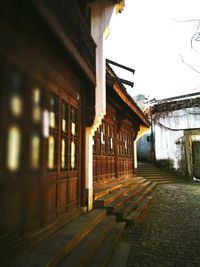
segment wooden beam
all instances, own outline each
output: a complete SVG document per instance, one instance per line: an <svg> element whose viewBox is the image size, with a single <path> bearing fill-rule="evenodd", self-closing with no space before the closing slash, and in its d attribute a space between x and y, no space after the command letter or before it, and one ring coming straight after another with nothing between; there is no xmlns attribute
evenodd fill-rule
<svg viewBox="0 0 200 267"><path fill-rule="evenodd" d="M110 64L114 65L127 70L128 71L132 72L134 76L135 70L133 69L128 67L113 61L108 59L106 59L106 62Z"/></svg>

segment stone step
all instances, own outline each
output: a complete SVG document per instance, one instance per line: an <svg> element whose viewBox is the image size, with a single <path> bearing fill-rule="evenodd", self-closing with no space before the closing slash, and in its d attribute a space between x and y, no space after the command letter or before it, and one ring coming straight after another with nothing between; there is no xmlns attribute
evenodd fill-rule
<svg viewBox="0 0 200 267"><path fill-rule="evenodd" d="M95 192L94 191L93 198L95 200L96 200L105 196L106 195L110 194L122 188L122 184L120 183L115 184L117 185L112 185L112 187L111 187L107 185L105 187L105 185L101 187ZM103 187L103 189L101 188Z"/></svg>
<svg viewBox="0 0 200 267"><path fill-rule="evenodd" d="M153 176L151 177L147 177L147 180L153 181L152 180L158 181L161 180L165 180L180 181L184 181L184 180L180 178L168 177L157 177Z"/></svg>
<svg viewBox="0 0 200 267"><path fill-rule="evenodd" d="M122 180L119 181L111 184L110 183L97 185L95 186L94 199L95 200L99 199L109 194L111 194L120 189L127 186L132 184L136 182L138 182L143 179L145 179L142 177L135 177L133 178Z"/></svg>
<svg viewBox="0 0 200 267"><path fill-rule="evenodd" d="M61 262L63 258L75 248L100 222L106 218L106 211L101 209L96 209L89 213L80 216L75 220L69 223L56 232L45 239L27 251L20 255L15 258L13 258L8 266L17 267L27 267L27 266L31 267L46 266L50 267L55 266L60 262Z"/></svg>
<svg viewBox="0 0 200 267"><path fill-rule="evenodd" d="M78 245L58 266L60 267L73 266L88 266L88 263L90 259L97 250L103 241L107 236L113 227L116 222L116 220L115 216L108 216L94 228Z"/></svg>
<svg viewBox="0 0 200 267"><path fill-rule="evenodd" d="M131 190L125 194L120 198L117 199L111 203L110 203L107 205L105 205L105 209L106 207L108 211L108 213L114 213L123 206L125 202L129 201L132 197L138 194L148 186L152 182L144 180L146 181L145 182L140 184L140 185L135 188Z"/></svg>
<svg viewBox="0 0 200 267"><path fill-rule="evenodd" d="M153 201L154 196L154 192L152 192L147 196L146 196L140 204L141 205L138 205L136 209L131 212L125 219L125 220L127 224L128 225L139 222L142 220L147 213L149 208L150 203Z"/></svg>
<svg viewBox="0 0 200 267"><path fill-rule="evenodd" d="M134 190L139 187L146 182L146 179L142 179L136 181L131 184L129 184L126 186L121 187L120 189L113 192L95 200L94 205L97 208L102 208L106 206L109 206L109 204L114 202L115 201L120 199L127 195L127 194L133 190Z"/></svg>
<svg viewBox="0 0 200 267"><path fill-rule="evenodd" d="M156 186L156 183L150 183L147 187L136 195L131 198L126 202L124 204L122 207L115 209L114 214L116 214L117 218L117 220L124 220L128 215L128 214L132 212L132 210L136 209L140 204L143 200L145 198L150 194L150 192L154 190Z"/></svg>
<svg viewBox="0 0 200 267"><path fill-rule="evenodd" d="M176 177L178 176L171 173L165 172L140 172L137 174L143 177L146 176L154 176L152 175L157 176L171 176Z"/></svg>
<svg viewBox="0 0 200 267"><path fill-rule="evenodd" d="M131 249L131 245L130 243L119 241L121 242L118 242L115 250L107 266L108 267L126 267L129 255Z"/></svg>
<svg viewBox="0 0 200 267"><path fill-rule="evenodd" d="M155 179L151 179L152 182L156 182L157 184L161 184L176 183L182 183L186 181L182 180L175 180L173 179L169 180L165 179L167 180L164 179L160 180L162 179L159 180Z"/></svg>
<svg viewBox="0 0 200 267"><path fill-rule="evenodd" d="M150 165L146 165L140 166L140 164L137 168L137 170L160 170L161 168Z"/></svg>
<svg viewBox="0 0 200 267"><path fill-rule="evenodd" d="M112 257L118 242L120 236L125 226L125 222L117 222L111 230L110 232L104 240L99 248L88 263L87 267L104 267L108 265L111 258Z"/></svg>

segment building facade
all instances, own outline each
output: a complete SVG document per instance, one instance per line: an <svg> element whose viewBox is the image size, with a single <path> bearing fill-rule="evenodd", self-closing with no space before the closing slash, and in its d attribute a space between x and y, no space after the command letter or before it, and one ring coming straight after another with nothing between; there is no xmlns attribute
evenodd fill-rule
<svg viewBox="0 0 200 267"><path fill-rule="evenodd" d="M107 182L112 180L116 180L133 177L135 176L135 146L136 138L140 132L144 132L144 129L148 129L150 125L148 120L141 110L127 93L125 88L110 66L111 65L107 64L107 76L106 99L106 114L102 121L101 125L95 133L94 138L93 163L93 181L94 185L98 183Z"/></svg>
<svg viewBox="0 0 200 267"><path fill-rule="evenodd" d="M112 79L107 79L107 90L106 86L106 63L103 48L110 20L117 12L121 12L124 6L124 1L103 0L89 1L29 1L10 1L3 2L0 31L1 35L0 52L0 119L1 123L0 140L0 204L2 215L0 222L0 244L1 256L8 255L10 251L19 246L27 246L45 237L81 214L83 208L88 211L93 208L93 184L111 179L125 178L134 175L134 141L141 124L148 128L149 123L124 90L123 86L111 70L109 75Z"/></svg>
<svg viewBox="0 0 200 267"><path fill-rule="evenodd" d="M157 161L162 160L170 160L174 169L185 175L189 175L191 177L200 178L199 161L199 152L200 130L200 100L198 96L199 93L191 94L172 98L161 101L154 105L149 110L149 114L152 119L152 126L151 133L147 137L143 136L138 145L138 150L141 158L144 159L147 157ZM143 152L145 147L147 152L143 153ZM146 155L148 151L150 155ZM153 158L154 154L156 158Z"/></svg>

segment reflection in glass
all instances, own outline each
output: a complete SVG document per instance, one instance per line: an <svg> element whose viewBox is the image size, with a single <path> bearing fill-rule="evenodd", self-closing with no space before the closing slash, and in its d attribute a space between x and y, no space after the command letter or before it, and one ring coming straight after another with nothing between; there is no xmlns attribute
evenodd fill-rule
<svg viewBox="0 0 200 267"><path fill-rule="evenodd" d="M111 149L113 149L113 139L111 137L110 141Z"/></svg>
<svg viewBox="0 0 200 267"><path fill-rule="evenodd" d="M67 106L64 104L62 104L62 131L66 133L67 131Z"/></svg>
<svg viewBox="0 0 200 267"><path fill-rule="evenodd" d="M75 136L76 134L76 129L77 131L76 126L76 113L74 109L72 109L71 114L71 134Z"/></svg>
<svg viewBox="0 0 200 267"><path fill-rule="evenodd" d="M10 77L9 83L8 86L10 98L9 100L10 110L12 115L18 117L22 115L23 109L23 100L24 86L22 78L17 72L14 72Z"/></svg>
<svg viewBox="0 0 200 267"><path fill-rule="evenodd" d="M8 131L7 152L7 166L10 171L14 172L18 170L19 168L20 163L21 137L21 133L19 127L13 126L11 126Z"/></svg>
<svg viewBox="0 0 200 267"><path fill-rule="evenodd" d="M71 131L72 135L75 135L76 131L76 127L75 123L72 122L71 127Z"/></svg>
<svg viewBox="0 0 200 267"><path fill-rule="evenodd" d="M39 169L40 153L40 139L39 135L35 134L32 135L31 144L31 167L34 171L35 170Z"/></svg>
<svg viewBox="0 0 200 267"><path fill-rule="evenodd" d="M19 117L22 113L22 97L18 95L12 95L10 99L10 108L12 115L17 116L15 117Z"/></svg>
<svg viewBox="0 0 200 267"><path fill-rule="evenodd" d="M49 124L51 128L55 128L56 122L56 101L54 96L52 94L50 97L50 105L49 120Z"/></svg>
<svg viewBox="0 0 200 267"><path fill-rule="evenodd" d="M49 112L46 110L44 110L43 113L43 135L44 137L48 137L49 135Z"/></svg>
<svg viewBox="0 0 200 267"><path fill-rule="evenodd" d="M33 115L33 119L35 122L39 122L41 119L41 92L39 88L34 88L33 93L33 112L32 117Z"/></svg>
<svg viewBox="0 0 200 267"><path fill-rule="evenodd" d="M67 128L66 121L63 117L62 120L62 131L65 132L66 132Z"/></svg>
<svg viewBox="0 0 200 267"><path fill-rule="evenodd" d="M52 170L54 167L54 161L55 145L55 140L54 136L49 136L48 143L48 169Z"/></svg>
<svg viewBox="0 0 200 267"><path fill-rule="evenodd" d="M66 166L66 144L64 139L62 139L61 148L61 167L63 170Z"/></svg>
<svg viewBox="0 0 200 267"><path fill-rule="evenodd" d="M51 111L50 110L49 117L49 125L51 128L55 128L55 112Z"/></svg>
<svg viewBox="0 0 200 267"><path fill-rule="evenodd" d="M71 145L71 168L74 168L75 166L75 152L76 154L75 148L75 144L72 140Z"/></svg>

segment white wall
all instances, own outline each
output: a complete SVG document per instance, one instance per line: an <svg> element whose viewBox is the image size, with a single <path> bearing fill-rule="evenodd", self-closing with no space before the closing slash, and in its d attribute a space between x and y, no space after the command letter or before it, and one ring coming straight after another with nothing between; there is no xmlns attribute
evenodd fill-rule
<svg viewBox="0 0 200 267"><path fill-rule="evenodd" d="M169 112L161 117L156 119L155 126L155 152L156 160L163 159L172 159L174 162L174 166L176 169L180 167L181 162L186 164L185 153L185 130L196 129L200 128L200 107L191 108ZM158 114L155 115L158 117Z"/></svg>

